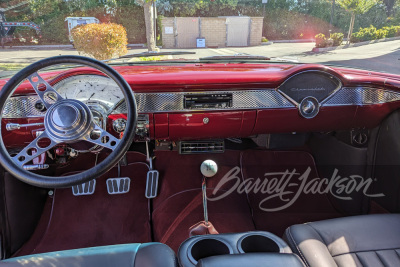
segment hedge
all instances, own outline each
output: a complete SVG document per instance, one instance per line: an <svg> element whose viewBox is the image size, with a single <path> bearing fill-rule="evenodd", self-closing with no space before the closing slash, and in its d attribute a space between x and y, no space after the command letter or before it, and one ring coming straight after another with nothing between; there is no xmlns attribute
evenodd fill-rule
<svg viewBox="0 0 400 267"><path fill-rule="evenodd" d="M380 29L377 29L372 25L366 28L360 28L358 32L354 32L351 37L350 42L354 43L373 40L400 36L400 26L394 26L384 27Z"/></svg>
<svg viewBox="0 0 400 267"><path fill-rule="evenodd" d="M127 36L126 29L121 25L113 23L103 23L99 24L88 24L75 27L71 33L74 40L74 45L78 52L86 54L100 60L105 60L124 55L127 53Z"/></svg>

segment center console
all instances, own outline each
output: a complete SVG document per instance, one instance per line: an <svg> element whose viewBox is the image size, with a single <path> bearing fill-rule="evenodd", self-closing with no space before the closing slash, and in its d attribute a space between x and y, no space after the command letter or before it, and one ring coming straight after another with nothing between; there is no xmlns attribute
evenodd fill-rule
<svg viewBox="0 0 400 267"><path fill-rule="evenodd" d="M183 242L180 247L178 253L178 258L180 265L184 267L203 266L230 266L230 267L247 265L252 266L304 266L301 260L294 254L286 243L280 238L275 235L268 232L258 231L253 232L237 233L210 235L201 235L192 237Z"/></svg>

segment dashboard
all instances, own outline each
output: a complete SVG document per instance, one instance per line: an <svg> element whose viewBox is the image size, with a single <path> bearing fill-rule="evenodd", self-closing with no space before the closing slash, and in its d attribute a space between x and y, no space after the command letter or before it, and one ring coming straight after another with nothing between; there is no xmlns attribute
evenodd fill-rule
<svg viewBox="0 0 400 267"><path fill-rule="evenodd" d="M136 130L136 141L143 141L152 139L173 141L216 138L243 137L265 133L302 132L375 127L390 112L399 107L400 94L395 77L387 77L377 73L348 71L304 64L296 66L278 65L253 66L218 66L156 67L120 67L119 71L131 86L134 91L139 115ZM90 108L98 125L118 136L125 130L124 121L128 112L124 100L123 94L113 80L103 76L85 71L53 73L49 79L54 88L65 98L77 99L87 104ZM38 96L29 91L29 85L9 99L3 110L3 125L8 124L40 123L43 119L45 112ZM29 142L40 127L25 127L18 131L2 131L5 139L18 135L20 139L5 143L13 145Z"/></svg>

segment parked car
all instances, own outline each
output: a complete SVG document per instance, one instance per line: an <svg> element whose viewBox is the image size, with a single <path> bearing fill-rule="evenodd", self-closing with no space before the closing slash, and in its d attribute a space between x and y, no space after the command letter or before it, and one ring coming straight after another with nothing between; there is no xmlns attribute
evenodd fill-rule
<svg viewBox="0 0 400 267"><path fill-rule="evenodd" d="M100 22L97 18L93 17L68 17L65 19L67 30L68 28L68 36L71 43L73 43L73 38L71 34L71 30L75 27L81 25L89 24L94 23L100 23Z"/></svg>

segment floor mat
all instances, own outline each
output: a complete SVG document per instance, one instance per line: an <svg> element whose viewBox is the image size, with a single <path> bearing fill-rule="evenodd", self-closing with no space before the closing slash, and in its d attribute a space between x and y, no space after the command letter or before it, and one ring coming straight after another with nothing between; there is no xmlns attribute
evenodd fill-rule
<svg viewBox="0 0 400 267"><path fill-rule="evenodd" d="M333 207L328 198L327 194L312 193L313 188L319 186L317 182L312 183L312 179L319 177L317 173L313 158L309 153L301 151L279 151L257 150L249 150L243 152L241 156L241 161L242 173L247 185L248 191L248 197L253 213L253 217L257 230L262 230L271 232L279 236L283 235L285 229L291 225L296 224L344 216ZM255 183L258 178L260 183ZM324 188L323 184L320 188Z"/></svg>
<svg viewBox="0 0 400 267"><path fill-rule="evenodd" d="M95 246L140 242L151 242L151 236L149 208L148 200L144 197L145 190L146 176L148 169L147 165L139 161L145 161L145 156L137 153L127 153L128 162L136 162L125 166L121 167L121 177L131 177L130 191L125 194L110 195L107 193L106 178L117 177L117 168L114 168L105 175L97 179L95 194L77 197L73 196L71 188L55 190L54 195L48 198L42 217L36 230L32 237L15 256Z"/></svg>
<svg viewBox="0 0 400 267"><path fill-rule="evenodd" d="M227 151L223 154L191 155L181 155L176 152L156 152L155 168L160 171L160 195L154 200L153 223L153 228L155 241L159 241L167 244L173 249L177 251L180 244L189 237L189 228L198 222L204 220L203 213L201 187L202 179L202 175L200 171L200 166L203 161L207 159L214 160L218 165L218 172L216 176L208 179L207 184L207 192L208 197L212 197L213 190L218 184L225 174L229 172L232 168L239 167L240 151ZM209 219L213 224L219 233L240 232L255 230L251 215L250 209L245 195L236 193L232 193L226 197L216 201L208 201ZM230 182L221 187L220 193L224 192L233 185Z"/></svg>

